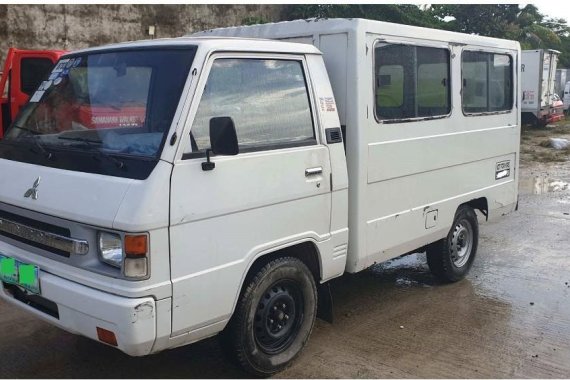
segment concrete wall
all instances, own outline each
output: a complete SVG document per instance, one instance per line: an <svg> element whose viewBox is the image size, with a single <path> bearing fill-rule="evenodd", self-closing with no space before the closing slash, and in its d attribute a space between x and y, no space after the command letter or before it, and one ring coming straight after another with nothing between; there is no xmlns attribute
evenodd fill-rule
<svg viewBox="0 0 570 380"><path fill-rule="evenodd" d="M181 36L191 32L215 27L241 25L246 18L262 19L266 21L280 21L284 6L263 4L249 5L120 5L53 5L0 5L0 59L3 63L8 46L26 49L66 49L71 50L117 42L150 38L148 32L149 26L154 25L156 38Z"/></svg>

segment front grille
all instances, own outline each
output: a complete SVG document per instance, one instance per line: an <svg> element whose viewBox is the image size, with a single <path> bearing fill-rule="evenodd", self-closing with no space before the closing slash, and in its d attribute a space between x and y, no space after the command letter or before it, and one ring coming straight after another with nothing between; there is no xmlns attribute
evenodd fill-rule
<svg viewBox="0 0 570 380"><path fill-rule="evenodd" d="M69 229L64 228L25 217L2 210L0 210L0 219L3 219L36 229L62 236L69 238L71 234ZM65 257L70 257L70 253L64 250L49 246L36 241L31 240L0 229L0 235L5 236L12 239L56 254Z"/></svg>

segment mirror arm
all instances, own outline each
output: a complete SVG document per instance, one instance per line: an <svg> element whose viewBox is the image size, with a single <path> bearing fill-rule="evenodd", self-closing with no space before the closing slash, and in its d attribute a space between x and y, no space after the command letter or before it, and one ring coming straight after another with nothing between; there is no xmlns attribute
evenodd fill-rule
<svg viewBox="0 0 570 380"><path fill-rule="evenodd" d="M212 150L213 149L209 148L207 149L206 150L206 156L207 160L206 162L202 162L201 166L203 171L210 171L214 169L215 167L215 163L210 161L210 152L212 152Z"/></svg>

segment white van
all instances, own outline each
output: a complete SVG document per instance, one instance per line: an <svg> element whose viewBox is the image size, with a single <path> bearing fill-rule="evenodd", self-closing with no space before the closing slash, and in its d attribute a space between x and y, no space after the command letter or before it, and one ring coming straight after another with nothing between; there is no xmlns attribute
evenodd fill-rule
<svg viewBox="0 0 570 380"><path fill-rule="evenodd" d="M555 81L559 51L548 49L538 49L536 50L524 50L521 54L521 92L522 96L521 105L521 115L523 123L529 123L539 126L543 126L551 122L557 121L558 116L561 112L556 100Z"/></svg>
<svg viewBox="0 0 570 380"><path fill-rule="evenodd" d="M430 270L444 281L459 281L470 269L478 247L478 209L487 219L513 211L516 207L520 124L519 44L515 42L379 22L352 20L299 21L210 32L216 34L279 38L316 45L245 38L193 37L125 43L77 51L62 57L0 143L0 298L64 329L112 345L132 356L141 356L201 340L220 332L225 350L252 374L267 375L282 369L300 353L310 334L316 315L331 316L328 280L416 250L426 249Z"/></svg>

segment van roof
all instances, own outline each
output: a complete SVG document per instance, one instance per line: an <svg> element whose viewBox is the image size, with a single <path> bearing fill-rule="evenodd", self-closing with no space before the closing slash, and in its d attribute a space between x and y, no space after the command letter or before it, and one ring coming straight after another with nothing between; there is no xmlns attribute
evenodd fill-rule
<svg viewBox="0 0 570 380"><path fill-rule="evenodd" d="M280 38L291 38L310 35L316 33L337 33L353 31L362 31L397 37L406 37L421 40L440 41L461 44L467 44L516 50L520 48L519 42L515 41L441 30L373 20L354 18L317 19L313 18L290 21L234 27L212 29L192 34L193 36L226 35L239 36L240 32L246 35L264 38L270 38L276 36Z"/></svg>
<svg viewBox="0 0 570 380"><path fill-rule="evenodd" d="M205 36L201 37L195 36L187 37L167 38L124 42L105 45L74 51L69 54L88 53L102 51L123 49L167 46L202 46L210 50L253 51L276 53L280 52L296 54L322 54L319 50L311 45L278 41L267 39Z"/></svg>

